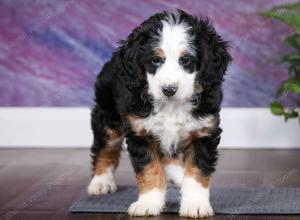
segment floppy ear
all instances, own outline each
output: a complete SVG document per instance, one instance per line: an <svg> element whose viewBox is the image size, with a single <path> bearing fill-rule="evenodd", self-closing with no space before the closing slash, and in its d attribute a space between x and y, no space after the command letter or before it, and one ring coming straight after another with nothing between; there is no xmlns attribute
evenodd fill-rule
<svg viewBox="0 0 300 220"><path fill-rule="evenodd" d="M129 35L126 41L121 41L121 47L119 48L119 52L123 71L122 76L123 74L123 78L127 85L130 90L134 89L140 86L145 79L145 72L141 62L143 50L143 45L146 38L147 37L143 32L141 27L138 27Z"/></svg>
<svg viewBox="0 0 300 220"><path fill-rule="evenodd" d="M140 27L135 28L125 41L121 41L121 45L118 50L122 62L122 66L124 71L124 79L127 83L129 89L133 89L140 86L142 82L145 83L146 74L143 67L142 63L143 55L148 50L147 45L152 38L158 34L158 30L162 27L161 20L166 16L166 12L158 13L150 17L139 26Z"/></svg>
<svg viewBox="0 0 300 220"><path fill-rule="evenodd" d="M210 23L208 19L204 20L200 20L197 30L196 37L197 48L196 48L198 55L198 60L200 60L200 68L199 66L200 72L199 76L202 85L207 87L211 87L213 85L222 83L226 71L228 66L232 59L228 51L228 42L223 41L221 37L218 35L213 27Z"/></svg>

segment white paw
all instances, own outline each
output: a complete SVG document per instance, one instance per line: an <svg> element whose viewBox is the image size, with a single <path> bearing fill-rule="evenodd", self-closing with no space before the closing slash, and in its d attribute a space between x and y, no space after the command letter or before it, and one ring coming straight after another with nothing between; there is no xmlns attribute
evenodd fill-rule
<svg viewBox="0 0 300 220"><path fill-rule="evenodd" d="M161 190L155 189L140 195L138 201L132 203L128 209L128 214L131 216L158 216L161 212L164 207L164 194Z"/></svg>
<svg viewBox="0 0 300 220"><path fill-rule="evenodd" d="M162 210L164 208L159 205L152 203L147 203L139 200L131 204L128 210L128 214L132 216L158 216Z"/></svg>
<svg viewBox="0 0 300 220"><path fill-rule="evenodd" d="M180 209L179 213L181 217L200 218L209 217L214 215L213 210L209 202L210 201L204 202L202 201L201 203L191 204L193 203L186 202L182 203Z"/></svg>
<svg viewBox="0 0 300 220"><path fill-rule="evenodd" d="M206 217L213 216L213 210L210 204L209 197L209 188L201 186L203 185L199 183L192 177L186 176L185 175L182 185L181 194L182 192L181 203L179 213L181 217L201 218Z"/></svg>
<svg viewBox="0 0 300 220"><path fill-rule="evenodd" d="M116 185L114 178L112 173L108 172L98 176L96 175L94 176L89 185L87 190L89 195L97 195L111 193L115 192L117 188Z"/></svg>

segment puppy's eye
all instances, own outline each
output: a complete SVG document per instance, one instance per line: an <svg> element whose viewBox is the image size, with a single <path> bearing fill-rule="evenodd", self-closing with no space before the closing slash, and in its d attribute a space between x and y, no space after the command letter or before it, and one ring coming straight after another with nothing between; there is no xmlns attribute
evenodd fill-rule
<svg viewBox="0 0 300 220"><path fill-rule="evenodd" d="M162 65L164 62L161 58L155 57L154 57L151 62L152 62L153 65L158 66Z"/></svg>
<svg viewBox="0 0 300 220"><path fill-rule="evenodd" d="M187 55L180 57L179 60L180 65L186 66L190 64L192 61L192 60L191 56Z"/></svg>

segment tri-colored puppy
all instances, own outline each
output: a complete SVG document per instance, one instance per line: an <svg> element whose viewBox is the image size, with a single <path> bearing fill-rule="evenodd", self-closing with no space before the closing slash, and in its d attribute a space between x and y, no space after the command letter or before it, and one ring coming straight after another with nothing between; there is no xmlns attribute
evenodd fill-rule
<svg viewBox="0 0 300 220"><path fill-rule="evenodd" d="M174 12L166 12L155 14L135 29L113 54L111 60L106 63L98 76L95 88L96 104L92 112L92 126L94 137L94 142L91 149L94 169L94 175L88 187L88 193L95 195L104 194L116 191L116 184L114 178L114 172L118 165L122 145L126 145L136 176L139 192L139 199L129 206L128 213L134 216L159 215L165 204L166 180L172 181L181 188L181 194L180 215L193 218L212 216L213 212L209 199L209 182L210 176L215 169L217 158L217 147L220 141L219 114L222 97L222 87L223 77L231 58L228 52L227 43L222 40L208 20L194 17L181 10ZM179 154L183 154L183 169L180 165Z"/></svg>

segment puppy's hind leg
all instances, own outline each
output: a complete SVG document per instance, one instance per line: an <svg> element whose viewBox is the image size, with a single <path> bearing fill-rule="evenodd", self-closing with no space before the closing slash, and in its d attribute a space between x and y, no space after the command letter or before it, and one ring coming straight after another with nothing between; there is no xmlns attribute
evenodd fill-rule
<svg viewBox="0 0 300 220"><path fill-rule="evenodd" d="M118 165L120 156L122 142L124 138L122 132L116 129L108 128L97 127L93 127L94 133L94 141L93 145L91 149L92 157L93 173L93 177L89 185L87 190L90 195L97 195L111 193L117 190L114 176L114 172Z"/></svg>
<svg viewBox="0 0 300 220"><path fill-rule="evenodd" d="M99 149L93 156L93 165L94 175L88 187L88 193L91 195L95 195L111 193L117 190L114 176L114 172L117 167L119 163L120 154L122 141L122 137L118 137L113 138L109 135L107 135L107 139L105 140L105 144L99 148L95 146L92 147ZM112 130L107 128L106 133L113 133L116 132Z"/></svg>

